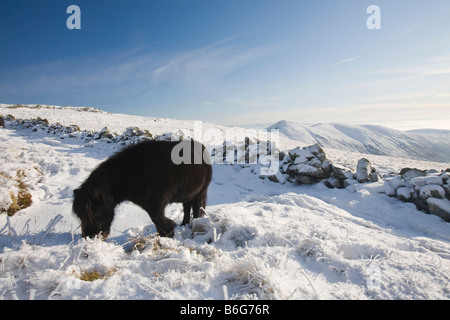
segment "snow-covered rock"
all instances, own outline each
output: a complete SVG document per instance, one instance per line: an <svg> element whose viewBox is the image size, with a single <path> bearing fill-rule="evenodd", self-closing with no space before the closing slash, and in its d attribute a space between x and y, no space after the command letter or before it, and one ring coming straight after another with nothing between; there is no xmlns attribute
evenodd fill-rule
<svg viewBox="0 0 450 320"><path fill-rule="evenodd" d="M428 206L430 213L431 213L440 217L446 222L450 222L450 201L446 199L431 198L431 197L427 199L427 202Z"/></svg>
<svg viewBox="0 0 450 320"><path fill-rule="evenodd" d="M419 190L427 184L427 178L426 176L422 176L420 177L416 177L412 179L410 181L412 185L415 189L417 191L421 191Z"/></svg>
<svg viewBox="0 0 450 320"><path fill-rule="evenodd" d="M403 180L408 181L409 181L414 178L419 177L425 176L425 171L414 168L402 168L399 174L402 178Z"/></svg>
<svg viewBox="0 0 450 320"><path fill-rule="evenodd" d="M363 158L358 161L356 171L356 180L361 183L366 182L374 182L378 181L379 177L377 173L376 174L376 170L372 165L372 164L368 159L364 158Z"/></svg>
<svg viewBox="0 0 450 320"><path fill-rule="evenodd" d="M446 221L450 221L447 216L448 208L447 203L450 198L450 188L448 184L449 179L448 170L441 172L434 170L422 170L407 168L403 168L397 177L389 177L385 182L390 187L385 189L385 193L391 196L395 196L399 199L406 202L413 202L418 209L433 214L438 215ZM391 188L395 190L395 194L388 191Z"/></svg>
<svg viewBox="0 0 450 320"><path fill-rule="evenodd" d="M292 182L303 184L312 184L329 178L332 171L331 161L327 159L325 152L318 144L302 148L298 147L288 151L288 157L283 157L283 162L280 167L281 167L284 173L288 175L288 180Z"/></svg>
<svg viewBox="0 0 450 320"><path fill-rule="evenodd" d="M447 184L443 185L443 187L446 193L446 196L449 200L450 198L450 184Z"/></svg>
<svg viewBox="0 0 450 320"><path fill-rule="evenodd" d="M419 193L420 198L425 201L429 198L431 197L435 198L442 199L445 197L445 190L439 185L426 185L422 187L421 186Z"/></svg>
<svg viewBox="0 0 450 320"><path fill-rule="evenodd" d="M401 187L397 189L396 190L396 194L397 198L401 200L407 202L405 201L410 201L412 196L411 192L411 188L409 187Z"/></svg>

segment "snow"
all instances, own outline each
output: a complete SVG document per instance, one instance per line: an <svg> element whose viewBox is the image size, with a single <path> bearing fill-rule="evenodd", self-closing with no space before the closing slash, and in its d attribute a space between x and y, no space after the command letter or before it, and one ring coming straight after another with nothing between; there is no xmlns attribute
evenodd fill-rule
<svg viewBox="0 0 450 320"><path fill-rule="evenodd" d="M0 130L0 171L14 178L18 170L25 170L25 183L29 185L34 204L10 217L0 213L0 299L223 299L225 286L229 299L450 299L450 224L435 216L418 211L414 205L379 193L389 186L398 187L400 182L396 180L388 183L356 183L344 189L329 189L321 183L309 186L276 183L259 177L258 165L236 165L214 164L205 217L195 221L190 226L176 227L174 239L156 237L156 229L145 211L131 203L124 203L117 207L110 237L105 241L81 238L79 222L71 212L72 193L99 163L122 147L119 143L107 143L101 139L88 142L75 138L62 138L42 131L9 127ZM86 111L81 112L74 108L28 108L10 109L0 106L0 114L11 114L18 118L46 118L51 123L59 122L64 125L78 125L81 129L99 131L104 127L119 133L134 125L156 134L174 132L182 128L193 129L193 122L170 119L160 119ZM354 167L361 157L368 158L380 174L395 172L406 166L427 169L444 170L449 164L358 153L336 149L325 149L327 157L340 167ZM181 204L170 204L165 214L179 225L183 216ZM283 137L280 141L281 150L300 145ZM3 192L14 185L13 179L3 178L10 182L0 185ZM98 275L95 281L83 280L85 275L94 272ZM447 199L432 199L441 205L448 206ZM204 128L227 128L204 123ZM434 181L424 180L420 184Z"/></svg>

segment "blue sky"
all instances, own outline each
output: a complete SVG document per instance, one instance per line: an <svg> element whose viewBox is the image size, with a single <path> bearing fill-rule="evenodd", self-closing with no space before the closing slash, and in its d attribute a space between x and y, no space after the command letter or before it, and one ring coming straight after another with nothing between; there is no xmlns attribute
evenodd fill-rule
<svg viewBox="0 0 450 320"><path fill-rule="evenodd" d="M335 122L380 124L399 129L426 128L450 129L450 0L410 1L314 0L168 0L100 1L3 0L0 4L0 103L9 103L90 106L117 113L199 120L235 125L276 122L283 119L305 123ZM65 23L70 16L65 10L73 3L81 8L81 30L69 30ZM381 12L381 30L369 30L366 25L368 6L379 5Z"/></svg>

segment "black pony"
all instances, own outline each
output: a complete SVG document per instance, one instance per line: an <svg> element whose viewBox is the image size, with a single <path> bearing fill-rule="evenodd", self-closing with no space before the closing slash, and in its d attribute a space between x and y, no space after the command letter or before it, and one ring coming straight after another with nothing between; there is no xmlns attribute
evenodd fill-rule
<svg viewBox="0 0 450 320"><path fill-rule="evenodd" d="M208 152L201 143L191 140L185 140L180 142L164 141L146 141L130 146L106 160L97 167L79 188L74 191L73 211L81 221L82 233L84 237L93 237L101 233L104 239L108 236L114 216L114 208L123 201L131 201L146 210L161 236L173 237L175 223L164 215L164 210L167 204L174 202L183 202L184 216L182 225L190 223L190 213L192 207L194 219L203 216L202 208L206 206L207 189L212 177L212 168Z"/></svg>

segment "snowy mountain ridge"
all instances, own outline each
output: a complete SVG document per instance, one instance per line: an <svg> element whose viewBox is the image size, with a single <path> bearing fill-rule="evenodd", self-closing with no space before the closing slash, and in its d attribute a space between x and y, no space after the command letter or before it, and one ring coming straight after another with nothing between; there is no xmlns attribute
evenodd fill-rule
<svg viewBox="0 0 450 320"><path fill-rule="evenodd" d="M437 131L421 130L410 132L404 132L376 125L355 125L335 123L322 123L311 125L306 125L294 122L282 120L268 127L267 130L277 129L285 136L296 141L301 145L310 145L318 142L322 147L377 155L393 156L420 160L444 162L448 162L450 158L450 131L442 130Z"/></svg>

